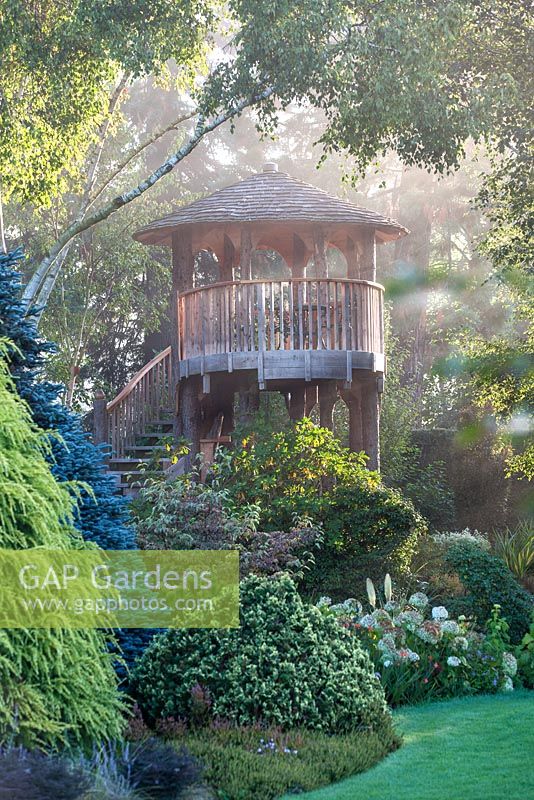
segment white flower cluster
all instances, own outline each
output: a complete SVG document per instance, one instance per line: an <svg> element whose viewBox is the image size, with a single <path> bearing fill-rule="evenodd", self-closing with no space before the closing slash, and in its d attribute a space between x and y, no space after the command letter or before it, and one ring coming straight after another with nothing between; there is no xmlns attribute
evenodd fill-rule
<svg viewBox="0 0 534 800"><path fill-rule="evenodd" d="M402 612L395 617L393 621L398 626L405 627L411 631L415 631L418 626L424 621L424 615L416 610L408 610Z"/></svg>
<svg viewBox="0 0 534 800"><path fill-rule="evenodd" d="M461 662L460 658L456 656L449 656L447 659L447 663L449 666L456 667L460 666Z"/></svg>
<svg viewBox="0 0 534 800"><path fill-rule="evenodd" d="M445 619L442 624L441 627L443 633L450 634L455 636L460 633L460 627L456 621L454 620Z"/></svg>
<svg viewBox="0 0 534 800"><path fill-rule="evenodd" d="M469 647L469 643L467 638L463 636L458 636L453 639L452 643L455 648L460 650L467 651Z"/></svg>
<svg viewBox="0 0 534 800"><path fill-rule="evenodd" d="M502 664L504 672L507 676L512 677L516 675L518 666L517 661L514 655L509 652L504 652L502 659Z"/></svg>
<svg viewBox="0 0 534 800"><path fill-rule="evenodd" d="M448 619L449 615L447 609L443 606L437 606L432 608L432 618L435 620L440 621Z"/></svg>
<svg viewBox="0 0 534 800"><path fill-rule="evenodd" d="M433 542L448 548L453 545L464 543L473 544L486 551L490 550L490 543L487 534L482 533L477 530L472 531L468 528L463 529L465 530L460 531L444 532L432 535Z"/></svg>
<svg viewBox="0 0 534 800"><path fill-rule="evenodd" d="M426 594L422 592L414 592L410 597L408 601L409 605L415 608L423 610L429 605L429 600Z"/></svg>

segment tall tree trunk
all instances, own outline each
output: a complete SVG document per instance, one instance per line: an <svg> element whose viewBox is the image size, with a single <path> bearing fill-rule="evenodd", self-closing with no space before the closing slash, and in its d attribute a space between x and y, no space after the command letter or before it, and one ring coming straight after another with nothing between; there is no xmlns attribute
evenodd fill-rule
<svg viewBox="0 0 534 800"><path fill-rule="evenodd" d="M428 288L427 284L431 250L432 216L432 196L426 185L414 198L413 176L404 169L399 194L399 208L397 214L399 221L410 230L410 235L398 240L395 245L395 257L397 277L404 277L406 281L406 292L394 305L392 313L393 332L398 336L402 346L407 350L400 383L411 390L416 407L419 411L424 385L424 376L428 368L427 312L428 304ZM409 202L409 210L403 207L403 198Z"/></svg>

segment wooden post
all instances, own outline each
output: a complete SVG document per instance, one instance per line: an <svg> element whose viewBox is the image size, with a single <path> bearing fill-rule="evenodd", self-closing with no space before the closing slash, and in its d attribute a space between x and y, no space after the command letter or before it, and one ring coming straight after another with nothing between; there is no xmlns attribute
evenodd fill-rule
<svg viewBox="0 0 534 800"><path fill-rule="evenodd" d="M328 270L326 256L326 249L324 231L319 227L315 227L313 232L314 246L314 253L315 271L317 279L322 279L328 277Z"/></svg>
<svg viewBox="0 0 534 800"><path fill-rule="evenodd" d="M320 413L320 426L333 430L333 411L337 398L337 386L336 381L326 381L319 384L318 392Z"/></svg>
<svg viewBox="0 0 534 800"><path fill-rule="evenodd" d="M293 421L297 421L303 418L305 410L305 385L299 385L291 389L290 395L289 412L290 419Z"/></svg>
<svg viewBox="0 0 534 800"><path fill-rule="evenodd" d="M244 227L241 230L241 243L240 266L240 280L252 280L252 265L251 261L252 257L252 239L251 232L248 228Z"/></svg>
<svg viewBox="0 0 534 800"><path fill-rule="evenodd" d="M201 388L198 375L183 380L180 395L180 419L182 435L189 444L190 451L185 460L185 471L191 471L192 466L196 455L200 452L201 416L201 411L200 394Z"/></svg>
<svg viewBox="0 0 534 800"><path fill-rule="evenodd" d="M376 377L374 380L362 384L362 415L363 437L364 450L369 457L368 466L369 469L380 470L379 424L380 412L380 398Z"/></svg>
<svg viewBox="0 0 534 800"><path fill-rule="evenodd" d="M307 386L305 392L305 407L304 412L306 417L309 417L312 411L318 402L318 386Z"/></svg>
<svg viewBox="0 0 534 800"><path fill-rule="evenodd" d="M362 280L376 281L376 245L374 229L364 229L359 242L361 251L360 265L360 276Z"/></svg>
<svg viewBox="0 0 534 800"><path fill-rule="evenodd" d="M292 276L293 278L298 279L303 278L306 264L306 247L302 239L297 234L293 234L293 253Z"/></svg>
<svg viewBox="0 0 534 800"><path fill-rule="evenodd" d="M233 271L235 256L235 249L233 243L228 235L224 234L224 239L223 260L220 267L220 280L224 282L233 280Z"/></svg>
<svg viewBox="0 0 534 800"><path fill-rule="evenodd" d="M347 262L347 277L350 279L360 279L360 268L359 255L354 241L351 237L347 236L346 250L345 254Z"/></svg>
<svg viewBox="0 0 534 800"><path fill-rule="evenodd" d="M253 381L248 387L239 391L238 410L238 419L240 425L245 425L250 422L253 417L259 410L260 404L259 387L256 381Z"/></svg>
<svg viewBox="0 0 534 800"><path fill-rule="evenodd" d="M108 430L107 405L106 397L102 391L100 389L95 393L93 407L93 442L95 445L106 444L108 443Z"/></svg>
<svg viewBox="0 0 534 800"><path fill-rule="evenodd" d="M352 452L360 452L364 450L363 428L362 417L362 410L361 387L354 382L349 389L341 389L341 396L347 406L349 414L349 447Z"/></svg>
<svg viewBox="0 0 534 800"><path fill-rule="evenodd" d="M171 369L174 404L174 419L173 430L174 438L184 435L183 418L179 411L179 405L178 388L180 380L179 366L180 362L179 341L179 319L178 294L193 288L194 274L194 261L192 249L192 232L190 227L185 226L178 232L172 235L172 288L171 311Z"/></svg>

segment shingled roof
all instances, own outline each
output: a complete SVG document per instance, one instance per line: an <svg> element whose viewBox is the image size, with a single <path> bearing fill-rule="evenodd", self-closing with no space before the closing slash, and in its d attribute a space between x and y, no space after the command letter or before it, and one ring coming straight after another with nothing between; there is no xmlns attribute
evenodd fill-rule
<svg viewBox="0 0 534 800"><path fill-rule="evenodd" d="M296 222L367 225L381 232L384 240L395 239L408 233L407 229L397 222L371 210L344 201L326 192L278 170L274 164L266 164L261 172L183 207L137 231L133 238L145 243L159 243L174 229L182 225L239 223L244 222Z"/></svg>

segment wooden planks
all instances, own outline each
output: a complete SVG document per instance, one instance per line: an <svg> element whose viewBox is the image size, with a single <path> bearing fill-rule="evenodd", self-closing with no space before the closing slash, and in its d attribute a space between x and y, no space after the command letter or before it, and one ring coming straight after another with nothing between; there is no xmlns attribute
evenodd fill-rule
<svg viewBox="0 0 534 800"><path fill-rule="evenodd" d="M377 284L356 280L337 280L293 279L284 281L244 281L216 284L182 294L179 299L180 351L181 361L211 354L289 350L335 350L383 353L383 288Z"/></svg>

